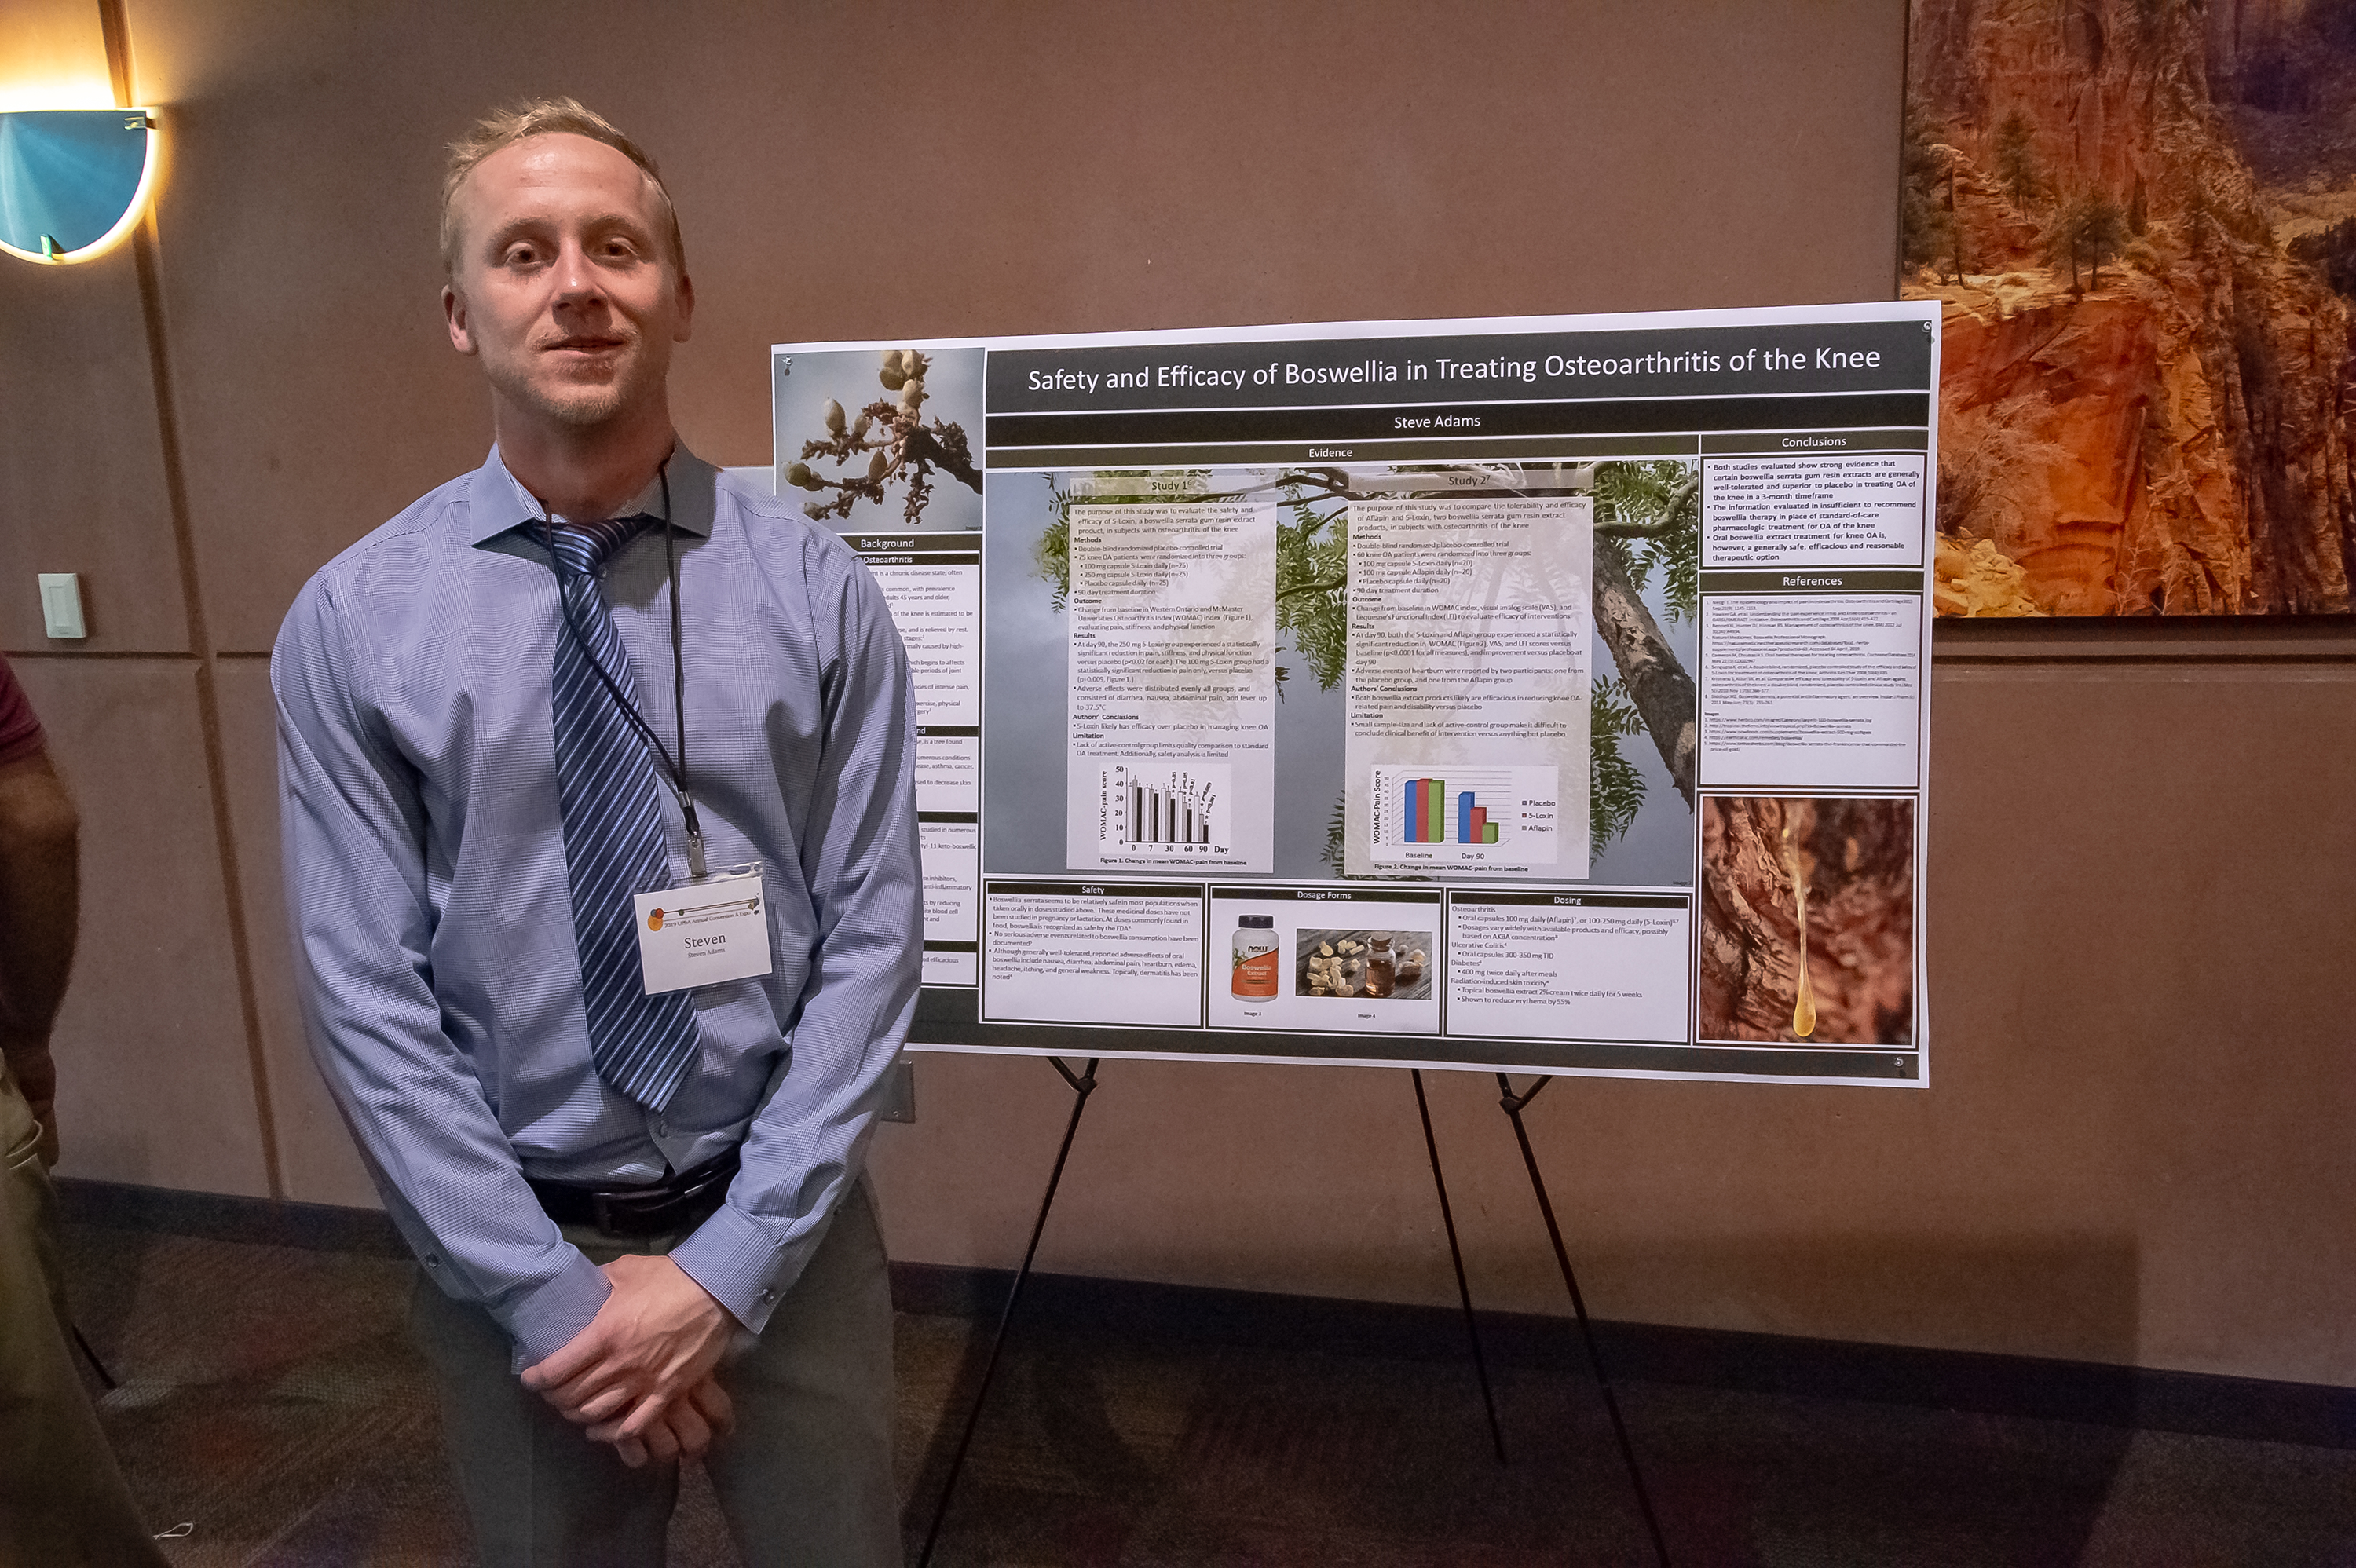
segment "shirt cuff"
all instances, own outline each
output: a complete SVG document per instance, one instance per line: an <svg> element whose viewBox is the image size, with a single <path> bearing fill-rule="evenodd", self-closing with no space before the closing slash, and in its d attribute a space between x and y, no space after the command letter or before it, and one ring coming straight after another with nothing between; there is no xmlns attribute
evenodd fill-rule
<svg viewBox="0 0 2356 1568"><path fill-rule="evenodd" d="M570 1260L560 1274L516 1296L502 1316L514 1344L512 1371L518 1371L546 1359L567 1344L590 1324L611 1293L611 1285L601 1270L575 1248Z"/></svg>
<svg viewBox="0 0 2356 1568"><path fill-rule="evenodd" d="M825 1223L790 1243L777 1244L762 1224L731 1204L724 1204L668 1255L750 1331L758 1334L826 1232Z"/></svg>

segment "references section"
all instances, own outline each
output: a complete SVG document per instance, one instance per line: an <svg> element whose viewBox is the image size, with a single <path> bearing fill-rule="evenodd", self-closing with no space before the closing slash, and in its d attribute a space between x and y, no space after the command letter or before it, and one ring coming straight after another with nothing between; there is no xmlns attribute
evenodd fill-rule
<svg viewBox="0 0 2356 1568"><path fill-rule="evenodd" d="M1705 784L1795 789L1912 788L1919 783L1922 686L1923 601L1920 593L1855 594L1824 591L1845 584L1841 574L1758 574L1788 590L1767 594L1706 592L1703 601L1699 775Z"/></svg>

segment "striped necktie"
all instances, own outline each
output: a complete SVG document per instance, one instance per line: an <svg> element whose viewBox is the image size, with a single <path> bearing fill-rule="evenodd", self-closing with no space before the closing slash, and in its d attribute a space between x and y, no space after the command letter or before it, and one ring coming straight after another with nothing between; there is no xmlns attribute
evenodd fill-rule
<svg viewBox="0 0 2356 1568"><path fill-rule="evenodd" d="M648 748L589 662L593 656L635 709L638 698L631 668L600 584L605 563L656 518L642 516L554 528L553 539L562 613L581 635L560 624L552 679L553 727L562 820L590 1049L598 1073L609 1088L660 1113L694 1067L699 1043L694 1009L686 992L645 995L631 896L667 885L669 870L656 769Z"/></svg>

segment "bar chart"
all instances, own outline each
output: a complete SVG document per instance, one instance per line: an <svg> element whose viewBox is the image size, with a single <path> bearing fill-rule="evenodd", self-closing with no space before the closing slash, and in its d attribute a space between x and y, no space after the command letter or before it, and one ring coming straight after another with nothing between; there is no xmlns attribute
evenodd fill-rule
<svg viewBox="0 0 2356 1568"><path fill-rule="evenodd" d="M1479 793L1471 788L1458 788L1451 796L1447 779L1419 776L1404 784L1402 841L1411 843L1495 844L1501 841L1502 824L1490 820L1490 805L1479 802Z"/></svg>
<svg viewBox="0 0 2356 1568"><path fill-rule="evenodd" d="M1558 771L1551 767L1505 766L1421 767L1379 766L1373 770L1373 854L1377 860L1549 864L1554 862Z"/></svg>
<svg viewBox="0 0 2356 1568"><path fill-rule="evenodd" d="M1101 769L1102 793L1099 804L1100 842L1105 848L1135 853L1164 852L1173 859L1227 852L1226 816L1232 769L1225 763L1193 764L1122 761Z"/></svg>

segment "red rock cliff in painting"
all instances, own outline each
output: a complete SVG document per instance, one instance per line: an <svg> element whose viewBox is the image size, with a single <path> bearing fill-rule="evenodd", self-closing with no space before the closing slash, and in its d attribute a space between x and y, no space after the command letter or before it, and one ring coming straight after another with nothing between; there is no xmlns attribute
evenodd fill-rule
<svg viewBox="0 0 2356 1568"><path fill-rule="evenodd" d="M2290 0L1916 0L1906 151L1907 296L1944 300L1938 605L1948 615L2348 613L2356 542L2349 446L2356 389L2348 302L2333 292L2310 235L2329 232L2340 205L2356 228L2356 138L2326 134L2356 98L2356 30ZM2244 155L2252 139L2268 139L2262 165Z"/></svg>

